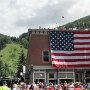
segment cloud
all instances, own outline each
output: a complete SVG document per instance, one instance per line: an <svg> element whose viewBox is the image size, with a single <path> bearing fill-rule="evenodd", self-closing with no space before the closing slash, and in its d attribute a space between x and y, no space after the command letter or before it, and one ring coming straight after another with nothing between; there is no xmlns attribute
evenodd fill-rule
<svg viewBox="0 0 90 90"><path fill-rule="evenodd" d="M58 22L62 23L62 21L63 21L61 17L62 17L62 15L66 17L67 17L67 13L68 15L67 11L68 9L69 11L70 7L71 9L74 3L74 1L70 0L69 1L65 0L62 1L58 0L53 1L55 0L46 0L49 2L41 8L35 9L30 15L29 13L29 17L31 15L33 16L30 18L24 18L26 17L22 18L19 18L17 22L16 21L16 25L20 26L24 26L24 25L32 27L39 27L37 26L49 27L51 24L60 23ZM62 6L65 5L65 7ZM68 3L70 4L67 4Z"/></svg>
<svg viewBox="0 0 90 90"><path fill-rule="evenodd" d="M90 9L89 11L90 5L90 0L82 0L84 1L80 0L31 0L33 1L29 0L0 0L0 33L5 34L5 35L16 36L16 37L23 33L28 31L28 28L38 28L40 26L43 28L53 28L59 25L65 24L66 23L71 22L82 17L86 16L90 14ZM64 16L64 18L61 17Z"/></svg>
<svg viewBox="0 0 90 90"><path fill-rule="evenodd" d="M71 21L78 19L85 16L90 15L90 9L89 11L90 5L90 0L85 0L81 1L83 0L80 0L76 1L76 2L71 9L68 10L69 18ZM70 17L71 17L71 18L70 19Z"/></svg>

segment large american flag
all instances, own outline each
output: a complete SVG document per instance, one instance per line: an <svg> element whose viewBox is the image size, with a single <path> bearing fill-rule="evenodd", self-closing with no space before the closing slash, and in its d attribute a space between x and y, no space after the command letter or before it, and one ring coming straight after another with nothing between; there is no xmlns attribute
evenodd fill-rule
<svg viewBox="0 0 90 90"><path fill-rule="evenodd" d="M52 65L57 68L86 68L90 67L90 31L50 31L49 36L50 36L50 40L51 54Z"/></svg>

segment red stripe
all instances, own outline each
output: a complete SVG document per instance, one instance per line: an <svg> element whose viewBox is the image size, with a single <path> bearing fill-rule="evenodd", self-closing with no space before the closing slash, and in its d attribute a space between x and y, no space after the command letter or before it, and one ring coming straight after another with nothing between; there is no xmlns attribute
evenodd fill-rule
<svg viewBox="0 0 90 90"><path fill-rule="evenodd" d="M86 64L74 65L64 65L52 64L53 67L58 68L90 68L90 64Z"/></svg>
<svg viewBox="0 0 90 90"><path fill-rule="evenodd" d="M90 45L90 42L74 42L74 45Z"/></svg>
<svg viewBox="0 0 90 90"><path fill-rule="evenodd" d="M90 34L90 31L74 31L74 34Z"/></svg>
<svg viewBox="0 0 90 90"><path fill-rule="evenodd" d="M83 62L87 62L90 61L90 58L86 59L66 59L68 60L62 59L56 59L52 58L52 61L61 62L81 62L79 61Z"/></svg>
<svg viewBox="0 0 90 90"><path fill-rule="evenodd" d="M90 37L74 37L74 39L90 39Z"/></svg>
<svg viewBox="0 0 90 90"><path fill-rule="evenodd" d="M90 50L90 48L74 48L74 50Z"/></svg>
<svg viewBox="0 0 90 90"><path fill-rule="evenodd" d="M51 55L60 56L85 56L83 55L87 56L90 56L90 53L74 53L70 54L60 53L51 53Z"/></svg>

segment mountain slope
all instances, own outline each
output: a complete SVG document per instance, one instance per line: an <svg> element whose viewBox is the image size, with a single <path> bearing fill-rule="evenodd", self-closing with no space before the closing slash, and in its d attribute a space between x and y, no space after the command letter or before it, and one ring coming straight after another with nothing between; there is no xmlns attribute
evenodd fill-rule
<svg viewBox="0 0 90 90"><path fill-rule="evenodd" d="M65 27L67 29L71 28L75 28L76 26L77 29L81 29L90 28L90 15L89 15L85 17L84 17L74 21L75 22L71 22L64 25L62 26ZM61 25L60 27L62 27Z"/></svg>
<svg viewBox="0 0 90 90"><path fill-rule="evenodd" d="M0 34L0 76L4 77L10 75L12 72L13 75L18 72L19 67L21 67L20 70L21 68L21 72L22 70L22 63L20 63L20 58L23 58L21 59L26 60L27 55L28 41L27 42L28 33L23 33L23 34L19 36L19 38L7 36L7 35Z"/></svg>

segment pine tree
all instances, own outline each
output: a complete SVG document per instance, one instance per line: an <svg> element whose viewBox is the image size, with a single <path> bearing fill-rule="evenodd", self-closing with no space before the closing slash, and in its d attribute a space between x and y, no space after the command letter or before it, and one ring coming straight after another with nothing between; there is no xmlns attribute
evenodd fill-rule
<svg viewBox="0 0 90 90"><path fill-rule="evenodd" d="M26 61L23 50L21 50L20 57L19 58L18 69L17 76L20 77L20 72L23 72L23 65L27 64L26 63L25 59Z"/></svg>

